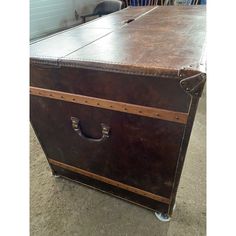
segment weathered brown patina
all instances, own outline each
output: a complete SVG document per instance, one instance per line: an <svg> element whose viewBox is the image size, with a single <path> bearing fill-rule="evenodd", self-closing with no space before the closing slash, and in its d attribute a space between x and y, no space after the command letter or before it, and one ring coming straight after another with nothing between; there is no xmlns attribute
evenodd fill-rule
<svg viewBox="0 0 236 236"><path fill-rule="evenodd" d="M54 174L68 178L114 195L150 209L171 215L175 201L178 186L199 98L200 98L206 79L205 62L205 6L169 6L167 7L146 7L128 8L83 25L49 36L30 45L31 54L30 58L31 66L30 74L31 96L31 123L40 142Z"/></svg>

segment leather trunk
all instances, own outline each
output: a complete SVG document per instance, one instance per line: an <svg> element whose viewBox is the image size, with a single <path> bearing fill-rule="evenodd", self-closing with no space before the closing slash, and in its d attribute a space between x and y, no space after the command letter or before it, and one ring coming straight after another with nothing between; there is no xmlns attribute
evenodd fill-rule
<svg viewBox="0 0 236 236"><path fill-rule="evenodd" d="M205 63L205 6L151 6L128 8L79 26L46 37L31 44L30 49L30 102L31 106L30 113L31 123L48 161L54 174L68 178L140 205L152 210L171 215L175 201L178 186L199 98L202 92L206 78Z"/></svg>

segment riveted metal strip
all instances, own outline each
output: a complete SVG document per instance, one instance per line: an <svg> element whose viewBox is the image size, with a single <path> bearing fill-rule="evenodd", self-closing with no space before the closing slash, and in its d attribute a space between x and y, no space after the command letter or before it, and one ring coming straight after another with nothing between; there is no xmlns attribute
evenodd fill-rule
<svg viewBox="0 0 236 236"><path fill-rule="evenodd" d="M183 124L186 124L188 116L188 113L177 112L173 111L156 108L137 105L109 100L92 97L76 94L67 93L59 91L52 90L35 87L30 87L30 94L33 95L59 100L76 103L89 106L117 111L127 113L148 117L164 120L170 121Z"/></svg>

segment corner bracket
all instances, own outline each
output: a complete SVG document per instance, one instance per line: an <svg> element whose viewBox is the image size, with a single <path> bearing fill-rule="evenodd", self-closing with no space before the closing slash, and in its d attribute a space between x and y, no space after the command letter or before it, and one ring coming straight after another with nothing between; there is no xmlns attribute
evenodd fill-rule
<svg viewBox="0 0 236 236"><path fill-rule="evenodd" d="M198 73L198 74L185 78L181 80L180 81L180 85L184 90L186 93L192 96L198 97L202 97L201 96L205 83L206 79L206 74L204 73Z"/></svg>

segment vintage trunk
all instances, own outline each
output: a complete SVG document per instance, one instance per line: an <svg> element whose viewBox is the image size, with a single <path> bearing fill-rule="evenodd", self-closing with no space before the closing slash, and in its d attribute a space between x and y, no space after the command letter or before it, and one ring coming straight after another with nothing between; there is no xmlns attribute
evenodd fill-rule
<svg viewBox="0 0 236 236"><path fill-rule="evenodd" d="M199 98L202 92L206 78L205 67L205 6L169 6L159 7L146 7L128 8L77 27L50 36L31 44L30 49L30 85L31 123L43 149L54 175L63 176L153 210L171 216L188 144Z"/></svg>

